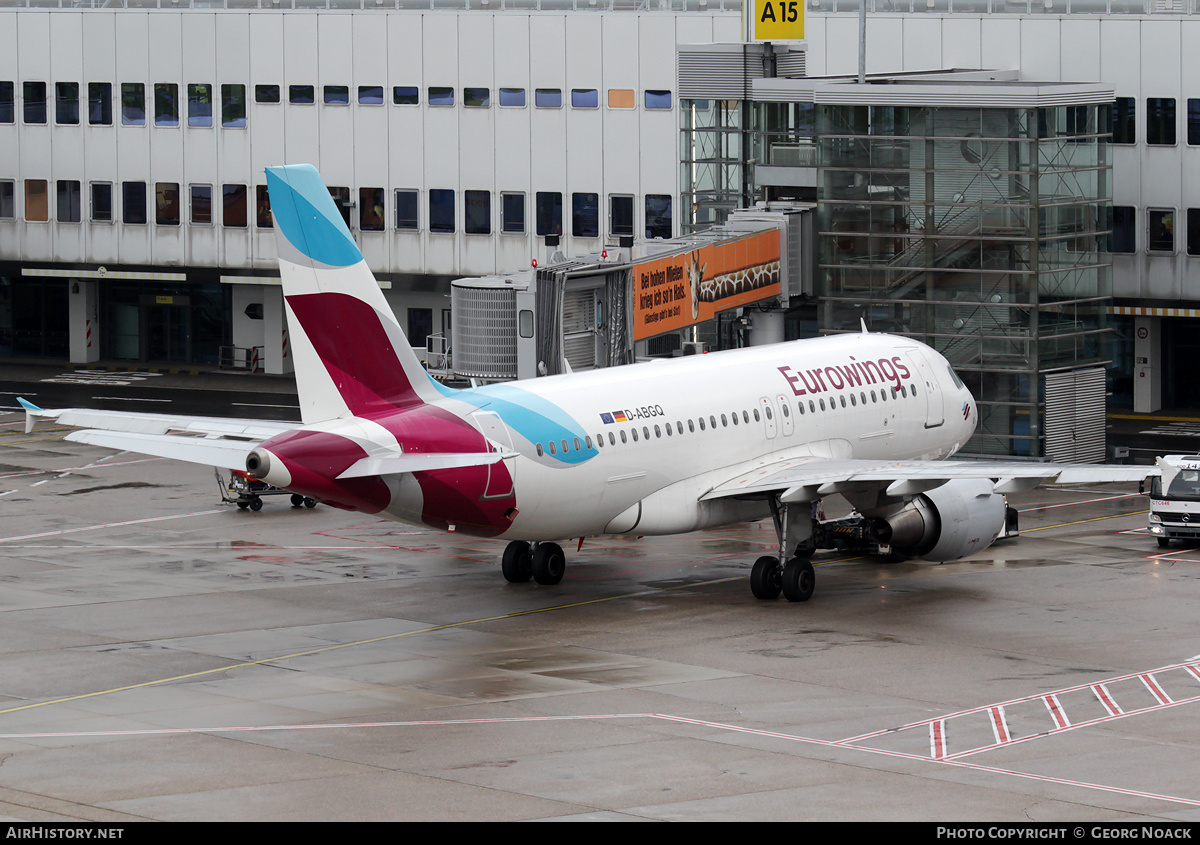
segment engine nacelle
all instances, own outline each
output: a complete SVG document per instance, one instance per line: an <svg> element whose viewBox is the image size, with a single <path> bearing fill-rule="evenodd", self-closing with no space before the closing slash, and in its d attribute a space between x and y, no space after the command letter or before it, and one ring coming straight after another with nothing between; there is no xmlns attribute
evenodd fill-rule
<svg viewBox="0 0 1200 845"><path fill-rule="evenodd" d="M987 479L968 479L949 482L916 497L897 511L872 520L872 528L878 540L889 544L895 552L938 562L956 560L989 547L1001 533L1005 524L1006 508L1004 497L994 492L992 482Z"/></svg>

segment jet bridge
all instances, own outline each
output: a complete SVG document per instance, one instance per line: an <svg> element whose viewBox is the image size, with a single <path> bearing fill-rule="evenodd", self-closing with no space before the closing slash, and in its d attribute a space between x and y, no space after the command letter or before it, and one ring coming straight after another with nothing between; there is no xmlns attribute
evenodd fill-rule
<svg viewBox="0 0 1200 845"><path fill-rule="evenodd" d="M686 335L688 330L723 314L751 306L779 316L779 335L769 340L782 339L782 314L796 299L812 296L812 203L760 204L758 208L736 211L725 225L671 239L646 241L571 259L558 255L547 265L511 274L458 279L451 285L451 369L457 377L485 382L521 379L630 363L646 352L646 343L667 335Z"/></svg>

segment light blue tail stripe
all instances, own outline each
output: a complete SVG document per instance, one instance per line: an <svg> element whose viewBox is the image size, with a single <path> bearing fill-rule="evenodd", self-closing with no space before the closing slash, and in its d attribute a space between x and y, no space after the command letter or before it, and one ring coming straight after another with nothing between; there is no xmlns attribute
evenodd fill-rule
<svg viewBox="0 0 1200 845"><path fill-rule="evenodd" d="M304 164L267 168L267 183L275 223L289 243L299 252L313 261L332 267L347 267L362 261L362 256L318 172L313 166Z"/></svg>

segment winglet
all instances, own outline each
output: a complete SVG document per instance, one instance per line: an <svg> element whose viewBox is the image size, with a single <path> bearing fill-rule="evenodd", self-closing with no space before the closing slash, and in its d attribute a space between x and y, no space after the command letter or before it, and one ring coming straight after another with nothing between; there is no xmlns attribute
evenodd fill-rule
<svg viewBox="0 0 1200 845"><path fill-rule="evenodd" d="M25 411L25 433L27 434L32 432L36 424L36 417L34 412L40 412L42 409L22 397L17 397L17 401Z"/></svg>
<svg viewBox="0 0 1200 845"><path fill-rule="evenodd" d="M860 317L861 332L865 334L869 332L865 321L865 317Z"/></svg>

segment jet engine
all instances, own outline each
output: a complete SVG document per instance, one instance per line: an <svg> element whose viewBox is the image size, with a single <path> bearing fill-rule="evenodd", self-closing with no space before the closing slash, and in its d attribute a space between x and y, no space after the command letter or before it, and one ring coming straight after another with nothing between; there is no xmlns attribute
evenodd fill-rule
<svg viewBox="0 0 1200 845"><path fill-rule="evenodd" d="M889 544L894 552L939 562L956 560L987 548L995 541L1005 525L1006 504L1003 496L994 492L990 479L954 480L917 496L898 509L871 520L872 531L880 542Z"/></svg>

